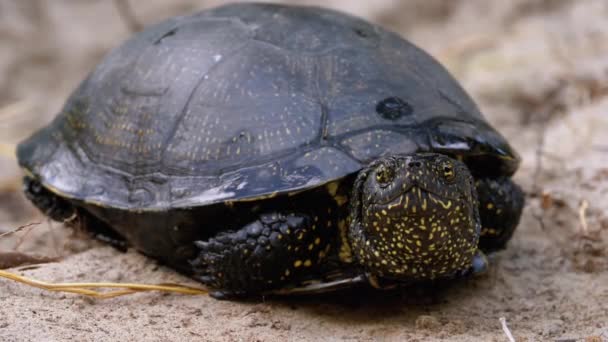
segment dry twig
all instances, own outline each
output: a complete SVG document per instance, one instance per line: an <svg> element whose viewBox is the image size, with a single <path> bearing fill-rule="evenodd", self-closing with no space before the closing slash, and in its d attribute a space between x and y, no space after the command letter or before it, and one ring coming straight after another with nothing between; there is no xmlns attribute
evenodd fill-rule
<svg viewBox="0 0 608 342"><path fill-rule="evenodd" d="M142 30L143 26L137 19L134 13L133 9L128 0L114 0L115 7L116 7L119 14L131 32L134 33Z"/></svg>
<svg viewBox="0 0 608 342"><path fill-rule="evenodd" d="M578 213L580 225L584 235L587 236L589 232L588 225L586 218L586 212L588 208L589 205L587 200L583 199L580 204L579 207Z"/></svg>
<svg viewBox="0 0 608 342"><path fill-rule="evenodd" d="M507 325L505 317L500 317L499 320L502 326L503 331L507 337L507 338L509 341L510 342L515 342L515 340L512 334Z"/></svg>
<svg viewBox="0 0 608 342"><path fill-rule="evenodd" d="M15 245L13 246L13 250L16 251L20 248L20 247L26 240L28 236L31 232L35 226L33 225L31 226L26 228L26 230L19 238Z"/></svg>
<svg viewBox="0 0 608 342"><path fill-rule="evenodd" d="M35 265L57 261L59 259L56 257L50 257L35 255L28 254L19 252L0 252L0 269L4 269L22 266L29 265L27 266Z"/></svg>
<svg viewBox="0 0 608 342"><path fill-rule="evenodd" d="M564 109L564 105L562 99L564 91L567 87L567 83L562 80L556 87L552 89L545 95L544 100L533 104L535 108L531 111L536 114L536 118L530 123L537 125L538 138L537 145L535 149L535 168L533 174L532 194L538 195L542 193L543 187L541 183L541 177L544 171L543 161L546 139L547 125L553 115L557 112ZM542 213L532 213L539 224L542 230L545 230L545 225Z"/></svg>
<svg viewBox="0 0 608 342"><path fill-rule="evenodd" d="M5 106L0 109L0 125L7 124L11 124L15 121L20 119L24 117L24 114L31 113L35 104L29 100L22 100L9 104Z"/></svg>

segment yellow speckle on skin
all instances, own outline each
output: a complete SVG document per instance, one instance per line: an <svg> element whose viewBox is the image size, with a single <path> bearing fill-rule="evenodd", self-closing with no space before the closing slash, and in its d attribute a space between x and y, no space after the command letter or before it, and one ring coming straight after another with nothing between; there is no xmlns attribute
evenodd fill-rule
<svg viewBox="0 0 608 342"><path fill-rule="evenodd" d="M486 234L497 235L497 230L493 228L487 228L486 230Z"/></svg>
<svg viewBox="0 0 608 342"><path fill-rule="evenodd" d="M398 203L396 203L388 205L388 208L389 210L399 206L402 205L403 197L404 196L400 196L399 199Z"/></svg>
<svg viewBox="0 0 608 342"><path fill-rule="evenodd" d="M439 200L438 201L443 208L445 209L449 209L452 205L452 201L450 200L446 203L442 202L444 201Z"/></svg>
<svg viewBox="0 0 608 342"><path fill-rule="evenodd" d="M338 226L340 233L340 240L339 257L342 262L348 263L352 263L353 259L352 258L352 252L347 236L348 232L347 231L347 226L345 220L339 221Z"/></svg>
<svg viewBox="0 0 608 342"><path fill-rule="evenodd" d="M342 206L348 202L348 200L346 196L334 196L334 199L338 205L338 206Z"/></svg>
<svg viewBox="0 0 608 342"><path fill-rule="evenodd" d="M493 209L494 207L495 206L491 203L488 203L486 207L488 208L486 209Z"/></svg>
<svg viewBox="0 0 608 342"><path fill-rule="evenodd" d="M304 265L305 267L309 267L313 264L312 263L310 259L308 259L304 261Z"/></svg>
<svg viewBox="0 0 608 342"><path fill-rule="evenodd" d="M332 182L332 183L327 184L326 189L327 187L327 190L332 197L336 197L335 196L337 193L338 185L336 182Z"/></svg>
<svg viewBox="0 0 608 342"><path fill-rule="evenodd" d="M290 275L290 271L288 268L287 270L285 270L284 274L286 275L284 276L289 276Z"/></svg>
<svg viewBox="0 0 608 342"><path fill-rule="evenodd" d="M319 251L318 255L318 259L320 260L324 258L326 256L326 252L322 250L323 251Z"/></svg>
<svg viewBox="0 0 608 342"><path fill-rule="evenodd" d="M319 245L321 241L321 239L317 237L314 242L315 245Z"/></svg>
<svg viewBox="0 0 608 342"><path fill-rule="evenodd" d="M294 263L294 267L298 268L299 267L302 265L302 261L300 260L296 260Z"/></svg>

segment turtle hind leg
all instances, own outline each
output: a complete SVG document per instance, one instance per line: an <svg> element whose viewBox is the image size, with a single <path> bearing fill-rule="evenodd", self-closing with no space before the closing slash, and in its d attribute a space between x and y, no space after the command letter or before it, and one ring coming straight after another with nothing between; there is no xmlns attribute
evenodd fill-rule
<svg viewBox="0 0 608 342"><path fill-rule="evenodd" d="M481 250L487 253L503 249L512 236L519 222L525 201L525 197L522 189L509 178L505 177L497 178L481 178L476 180L476 186L480 205L479 210L482 228L481 232L479 245Z"/></svg>
<svg viewBox="0 0 608 342"><path fill-rule="evenodd" d="M122 237L106 224L95 217L86 211L73 205L68 201L56 195L47 189L38 181L30 177L25 176L23 182L23 190L27 198L44 214L53 220L64 224L73 228L85 230L99 240L105 242L122 251L127 250L127 244L124 238Z"/></svg>
<svg viewBox="0 0 608 342"><path fill-rule="evenodd" d="M23 190L27 198L44 214L55 221L62 222L70 222L74 220L77 214L74 206L67 201L52 193L42 186L40 182L30 177L25 176L23 182Z"/></svg>
<svg viewBox="0 0 608 342"><path fill-rule="evenodd" d="M255 294L262 294L297 283L299 279L312 273L325 258L335 240L335 230L325 225L320 226L321 221L313 216L299 213L287 212L261 214L256 220L235 231L223 232L205 241L199 241L195 243L199 250L197 258L191 261L194 277L213 289L212 296L219 298L243 297Z"/></svg>
<svg viewBox="0 0 608 342"><path fill-rule="evenodd" d="M129 246L125 238L113 229L110 226L93 215L83 210L78 210L79 223L76 225L82 229L99 241L106 243L122 252L126 252Z"/></svg>

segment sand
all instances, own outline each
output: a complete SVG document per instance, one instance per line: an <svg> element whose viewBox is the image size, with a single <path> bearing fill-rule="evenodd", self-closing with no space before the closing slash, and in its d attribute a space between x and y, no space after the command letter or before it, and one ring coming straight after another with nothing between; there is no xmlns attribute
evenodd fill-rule
<svg viewBox="0 0 608 342"><path fill-rule="evenodd" d="M385 341L508 341L499 318L504 318L516 341L608 341L608 135L608 22L608 3L604 1L486 1L480 0L403 2L383 0L364 2L328 0L322 3L360 15L400 32L443 62L477 101L490 122L501 131L521 154L524 162L514 179L526 190L527 203L520 226L507 249L490 257L492 268L486 275L438 290L385 292L351 291L325 296L240 302L219 301L206 296L192 296L151 292L104 300L40 290L0 279L0 341L122 340L173 341L313 341L322 340ZM110 1L0 1L0 148L15 143L53 118L68 94L108 50L129 35L129 30ZM165 282L198 285L132 250L124 254L45 220L21 196L19 183L20 173L12 157L0 152L0 234L27 223L42 223L0 239L0 264L15 265L14 251L44 263L11 268L12 272L51 282L100 281L154 283ZM149 24L174 14L185 13L220 2L174 1L170 4L157 0L137 3L133 10L140 23Z"/></svg>

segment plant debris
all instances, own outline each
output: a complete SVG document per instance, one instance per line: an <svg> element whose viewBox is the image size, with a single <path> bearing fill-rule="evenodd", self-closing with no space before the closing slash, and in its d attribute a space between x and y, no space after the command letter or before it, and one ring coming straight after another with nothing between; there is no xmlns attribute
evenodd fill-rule
<svg viewBox="0 0 608 342"><path fill-rule="evenodd" d="M73 293L101 299L106 299L141 292L154 291L167 292L191 295L205 295L209 293L206 290L182 285L172 284L161 284L153 285L145 284L123 283L102 282L98 283L49 283L33 279L2 270L0 270L0 277L8 279L34 287L50 291L59 292ZM119 288L120 290L105 292L90 290L90 288Z"/></svg>
<svg viewBox="0 0 608 342"><path fill-rule="evenodd" d="M40 256L18 252L0 252L0 269L5 269L28 265L38 264L52 262L59 260L59 258L55 257Z"/></svg>

